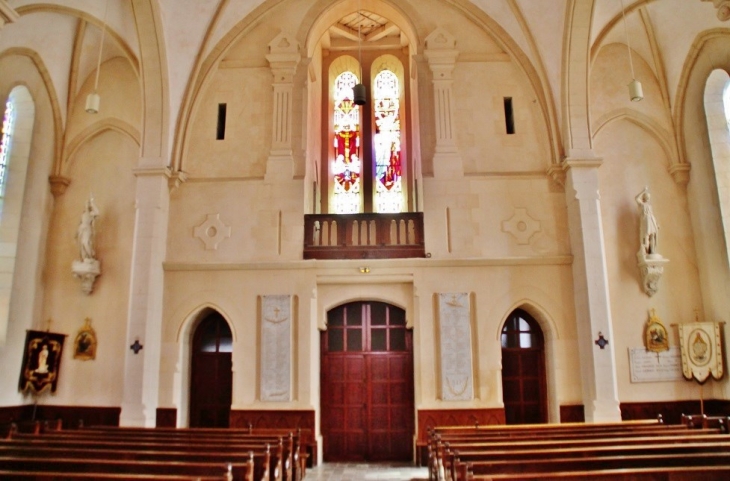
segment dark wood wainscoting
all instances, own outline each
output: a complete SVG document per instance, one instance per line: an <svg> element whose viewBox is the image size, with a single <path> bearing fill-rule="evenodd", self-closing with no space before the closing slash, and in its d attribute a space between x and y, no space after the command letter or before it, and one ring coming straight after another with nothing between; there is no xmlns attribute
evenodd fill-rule
<svg viewBox="0 0 730 481"><path fill-rule="evenodd" d="M661 414L666 424L681 424L681 414L701 414L701 407L699 399L691 401L681 401L622 403L620 405L622 420L629 420L655 418ZM730 415L730 400L706 400L704 403L704 414L712 416L726 416Z"/></svg>
<svg viewBox="0 0 730 481"><path fill-rule="evenodd" d="M315 420L315 410L232 410L230 414L230 428L247 428L251 426L255 428L298 428L314 430Z"/></svg>
<svg viewBox="0 0 730 481"><path fill-rule="evenodd" d="M585 422L584 407L581 403L581 405L560 405L560 423L579 422Z"/></svg>
<svg viewBox="0 0 730 481"><path fill-rule="evenodd" d="M65 406L56 405L24 405L16 406L0 407L0 423L6 423L14 421L23 422L38 420L61 420L63 429L73 429L82 425L86 426L95 425L118 426L121 411L120 407Z"/></svg>
<svg viewBox="0 0 730 481"><path fill-rule="evenodd" d="M156 427L166 427L164 428L173 427L177 427L177 408L160 408L158 407L156 411Z"/></svg>

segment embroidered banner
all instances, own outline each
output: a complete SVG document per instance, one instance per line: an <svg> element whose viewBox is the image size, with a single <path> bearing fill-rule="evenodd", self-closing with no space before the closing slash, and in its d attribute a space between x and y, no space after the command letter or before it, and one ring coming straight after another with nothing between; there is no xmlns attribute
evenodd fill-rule
<svg viewBox="0 0 730 481"><path fill-rule="evenodd" d="M703 322L693 322L691 323L679 324L678 328L682 362L682 369L684 377L689 380L693 378L703 384L710 375L717 380L721 379L723 375L722 339L721 330L721 323Z"/></svg>
<svg viewBox="0 0 730 481"><path fill-rule="evenodd" d="M56 391L63 346L66 335L41 331L27 330L19 384L19 391L24 392L29 390L36 394L40 394L49 389L52 393Z"/></svg>
<svg viewBox="0 0 730 481"><path fill-rule="evenodd" d="M291 313L292 295L268 295L262 296L261 323L261 401L290 401L292 388L291 378L292 348L292 328Z"/></svg>
<svg viewBox="0 0 730 481"><path fill-rule="evenodd" d="M470 299L468 293L438 293L441 375L441 399L450 401L473 400L472 350L472 343L470 317Z"/></svg>

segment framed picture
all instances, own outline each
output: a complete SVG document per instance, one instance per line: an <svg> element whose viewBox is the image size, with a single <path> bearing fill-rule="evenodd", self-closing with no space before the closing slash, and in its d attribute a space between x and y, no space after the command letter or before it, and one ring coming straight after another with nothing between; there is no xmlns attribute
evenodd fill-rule
<svg viewBox="0 0 730 481"><path fill-rule="evenodd" d="M74 341L74 359L85 360L94 360L96 356L97 340L95 332L91 325L91 319L86 317L84 326L80 329Z"/></svg>
<svg viewBox="0 0 730 481"><path fill-rule="evenodd" d="M57 385L63 346L66 335L44 331L27 330L26 338L18 390L22 392L29 391L38 394L50 389L54 393Z"/></svg>

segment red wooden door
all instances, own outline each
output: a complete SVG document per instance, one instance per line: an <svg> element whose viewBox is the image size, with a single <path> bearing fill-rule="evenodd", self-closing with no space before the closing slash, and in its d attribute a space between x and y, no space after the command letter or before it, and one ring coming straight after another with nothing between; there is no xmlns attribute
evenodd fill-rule
<svg viewBox="0 0 730 481"><path fill-rule="evenodd" d="M542 423L547 422L547 407L546 384L543 335L536 321L524 311L518 309L513 312L504 325L502 332L502 375L503 397L505 408L505 419L507 424L519 424Z"/></svg>
<svg viewBox="0 0 730 481"><path fill-rule="evenodd" d="M229 421L232 396L232 337L230 329L227 323L219 313L214 312L198 324L193 337L193 351L191 367L190 408L189 427L229 427Z"/></svg>
<svg viewBox="0 0 730 481"><path fill-rule="evenodd" d="M322 334L322 367L321 374L323 453L326 461L377 461L382 460L411 461L414 429L413 371L411 333L405 327L405 313L402 309L382 303L357 302L334 308L328 315L328 330Z"/></svg>

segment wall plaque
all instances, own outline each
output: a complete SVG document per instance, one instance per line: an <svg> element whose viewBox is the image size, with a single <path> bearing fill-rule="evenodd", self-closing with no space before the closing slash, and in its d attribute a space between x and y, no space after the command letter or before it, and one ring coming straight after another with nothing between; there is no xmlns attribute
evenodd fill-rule
<svg viewBox="0 0 730 481"><path fill-rule="evenodd" d="M680 351L678 347L670 347L667 351L657 352L652 352L643 347L639 348L629 348L631 379L631 383L650 382L681 381L684 380L682 373Z"/></svg>

